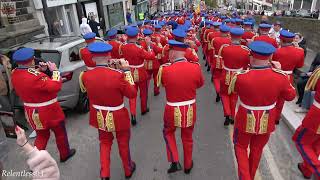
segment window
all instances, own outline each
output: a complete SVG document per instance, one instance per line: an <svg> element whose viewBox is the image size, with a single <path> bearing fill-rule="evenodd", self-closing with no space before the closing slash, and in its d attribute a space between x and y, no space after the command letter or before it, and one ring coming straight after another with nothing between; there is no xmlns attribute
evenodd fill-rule
<svg viewBox="0 0 320 180"><path fill-rule="evenodd" d="M84 43L80 43L82 44L79 44L75 46L70 48L69 51L69 61L72 62L81 60L79 53L80 49L86 46L86 44Z"/></svg>
<svg viewBox="0 0 320 180"><path fill-rule="evenodd" d="M120 25L124 25L124 20L123 7L122 2L117 3L113 4L107 6L108 10L109 26L112 27L118 26Z"/></svg>
<svg viewBox="0 0 320 180"><path fill-rule="evenodd" d="M40 58L40 59L45 61L46 62L50 61L54 63L59 67L61 59L61 54L59 52L55 51L50 51L40 50L36 50L35 55L36 58Z"/></svg>

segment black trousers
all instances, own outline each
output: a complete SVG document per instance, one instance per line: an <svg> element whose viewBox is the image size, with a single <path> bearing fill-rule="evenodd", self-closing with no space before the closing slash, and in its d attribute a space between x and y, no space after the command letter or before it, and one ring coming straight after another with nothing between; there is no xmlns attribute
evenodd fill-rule
<svg viewBox="0 0 320 180"><path fill-rule="evenodd" d="M300 77L297 82L297 85L298 97L299 95L297 103L300 104L301 104L304 94L305 90L305 87L309 79L309 77Z"/></svg>

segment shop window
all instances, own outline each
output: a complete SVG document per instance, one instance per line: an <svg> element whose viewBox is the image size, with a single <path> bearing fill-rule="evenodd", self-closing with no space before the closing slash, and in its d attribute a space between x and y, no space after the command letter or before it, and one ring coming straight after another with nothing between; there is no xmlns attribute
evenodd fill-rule
<svg viewBox="0 0 320 180"><path fill-rule="evenodd" d="M70 48L69 51L69 61L72 62L81 60L79 52L81 48L85 47L86 46L85 43L82 43L80 44Z"/></svg>
<svg viewBox="0 0 320 180"><path fill-rule="evenodd" d="M120 3L115 3L107 6L108 10L109 26L112 27L118 26L120 25L124 25L124 15L122 2L118 2Z"/></svg>

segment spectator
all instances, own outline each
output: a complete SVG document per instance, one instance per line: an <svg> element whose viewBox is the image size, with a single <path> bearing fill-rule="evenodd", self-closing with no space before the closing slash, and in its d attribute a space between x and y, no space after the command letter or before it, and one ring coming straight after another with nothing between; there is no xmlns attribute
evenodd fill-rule
<svg viewBox="0 0 320 180"><path fill-rule="evenodd" d="M300 47L304 49L304 55L306 58L307 50L307 46L306 48L307 43L305 39L300 33L296 33L295 38L293 43L296 47Z"/></svg>
<svg viewBox="0 0 320 180"><path fill-rule="evenodd" d="M9 95L9 93L12 89L12 85L10 80L11 78L11 68L10 59L4 55L1 55L0 53L0 103L1 105L0 110L8 112L12 110Z"/></svg>
<svg viewBox="0 0 320 180"><path fill-rule="evenodd" d="M282 30L281 26L281 22L277 21L278 22L274 23L273 27L269 32L270 36L276 39L276 40L279 45L280 41L280 31Z"/></svg>
<svg viewBox="0 0 320 180"><path fill-rule="evenodd" d="M60 174L59 169L56 162L50 155L46 150L40 150L40 151L35 147L28 143L24 130L17 126L15 130L17 135L17 144L21 147L28 158L27 163L31 171L33 172L32 179L35 180L43 179L58 180L60 179Z"/></svg>
<svg viewBox="0 0 320 180"><path fill-rule="evenodd" d="M269 21L268 16L263 15L261 18L261 24L265 23L263 24L269 24Z"/></svg>
<svg viewBox="0 0 320 180"><path fill-rule="evenodd" d="M298 104L300 106L302 106L295 110L295 112L300 113L307 112L307 111L312 103L312 92L305 92L305 87L312 73L316 68L320 66L320 52L319 52L314 59L308 72L300 74L300 76L297 82L297 87L298 95L299 97L297 102L295 103Z"/></svg>
<svg viewBox="0 0 320 180"><path fill-rule="evenodd" d="M58 36L62 34L61 29L61 27L59 21L57 19L53 22L52 29L52 33L54 36Z"/></svg>
<svg viewBox="0 0 320 180"><path fill-rule="evenodd" d="M91 16L89 21L89 25L93 33L94 32L98 38L99 37L100 37L99 33L99 29L98 26L100 26L100 23L96 22L95 19L96 16Z"/></svg>
<svg viewBox="0 0 320 180"><path fill-rule="evenodd" d="M128 24L132 24L131 11L132 10L128 9L126 15L126 19L128 23Z"/></svg>
<svg viewBox="0 0 320 180"><path fill-rule="evenodd" d="M90 32L92 32L92 30L87 22L87 18L83 17L82 20L82 24L80 26L80 32L82 36Z"/></svg>

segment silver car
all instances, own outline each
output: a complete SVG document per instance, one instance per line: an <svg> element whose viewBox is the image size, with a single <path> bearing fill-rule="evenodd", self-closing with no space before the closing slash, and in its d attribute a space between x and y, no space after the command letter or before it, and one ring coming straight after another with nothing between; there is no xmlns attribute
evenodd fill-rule
<svg viewBox="0 0 320 180"><path fill-rule="evenodd" d="M79 85L79 76L80 72L85 70L86 68L84 63L81 59L79 55L79 50L87 45L82 37L74 36L63 36L53 38L47 37L41 38L28 42L24 44L20 44L14 47L10 48L10 51L13 52L20 47L26 47L35 49L35 57L44 61L50 61L55 63L60 70L63 83L62 89L58 95L58 100L63 109L73 109L79 112L85 113L89 111L89 105L88 99L86 94L81 92ZM16 109L22 107L22 103L17 97L14 104ZM96 39L99 41L103 41L102 39Z"/></svg>

